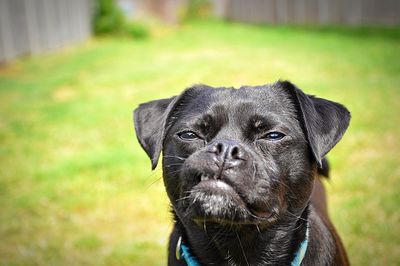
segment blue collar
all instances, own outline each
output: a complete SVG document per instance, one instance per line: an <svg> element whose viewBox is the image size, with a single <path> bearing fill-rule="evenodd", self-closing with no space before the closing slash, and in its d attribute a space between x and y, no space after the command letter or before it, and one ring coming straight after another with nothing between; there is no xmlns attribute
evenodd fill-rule
<svg viewBox="0 0 400 266"><path fill-rule="evenodd" d="M187 266L199 266L201 265L197 260L190 252L190 250L188 246L182 242L182 237L180 236L177 243L176 250L176 258L179 260L183 259L186 262ZM309 236L309 226L307 222L307 225L305 238L301 243L299 249L296 251L295 256L291 262L291 266L300 266L302 262L306 252L308 246Z"/></svg>
<svg viewBox="0 0 400 266"><path fill-rule="evenodd" d="M300 266L303 260L308 246L309 236L309 225L307 221L306 233L305 238L301 243L299 249L296 251L295 256L291 263L291 266Z"/></svg>
<svg viewBox="0 0 400 266"><path fill-rule="evenodd" d="M189 247L185 245L182 241L182 237L180 236L177 243L176 250L176 258L179 260L183 259L186 263L189 266L200 266L200 264L197 260L190 252Z"/></svg>

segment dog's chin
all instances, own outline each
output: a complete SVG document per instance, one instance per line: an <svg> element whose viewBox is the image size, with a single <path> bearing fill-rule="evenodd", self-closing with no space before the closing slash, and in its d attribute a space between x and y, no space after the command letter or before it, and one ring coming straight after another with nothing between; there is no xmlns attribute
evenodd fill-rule
<svg viewBox="0 0 400 266"><path fill-rule="evenodd" d="M187 210L186 209L187 216L197 223L202 224L205 222L221 224L226 224L230 226L234 225L257 224L268 224L273 222L276 217L276 213L265 210L261 211L258 211L249 207L243 200L234 188L222 180L205 180L194 186L189 197L189 204Z"/></svg>

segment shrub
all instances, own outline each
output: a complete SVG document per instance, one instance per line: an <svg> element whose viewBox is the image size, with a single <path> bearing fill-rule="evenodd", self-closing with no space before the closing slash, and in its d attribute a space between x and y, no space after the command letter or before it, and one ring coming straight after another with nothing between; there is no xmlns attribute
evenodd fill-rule
<svg viewBox="0 0 400 266"><path fill-rule="evenodd" d="M125 22L124 16L121 10L119 9L114 0L97 0L95 3L94 19L93 23L94 33L97 34L107 34L118 33L122 32Z"/></svg>
<svg viewBox="0 0 400 266"><path fill-rule="evenodd" d="M150 33L148 27L144 24L136 22L130 21L128 21L125 23L124 30L127 34L128 35L134 38L140 39L149 37Z"/></svg>
<svg viewBox="0 0 400 266"><path fill-rule="evenodd" d="M143 24L136 22L126 20L126 19L123 13L117 5L114 0L97 0L95 4L95 8L93 24L94 33L98 35L103 35L107 34L112 35L124 35L136 38L145 38L149 36L149 32L148 27Z"/></svg>

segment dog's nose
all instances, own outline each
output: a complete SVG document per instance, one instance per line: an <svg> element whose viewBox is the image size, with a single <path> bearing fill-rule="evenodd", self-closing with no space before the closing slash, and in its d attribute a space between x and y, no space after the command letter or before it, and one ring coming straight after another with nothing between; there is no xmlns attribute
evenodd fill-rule
<svg viewBox="0 0 400 266"><path fill-rule="evenodd" d="M223 167L226 169L238 166L244 161L246 160L246 154L243 148L237 143L233 141L228 141L218 141L212 144L208 148L208 152L215 155L214 160L219 167Z"/></svg>

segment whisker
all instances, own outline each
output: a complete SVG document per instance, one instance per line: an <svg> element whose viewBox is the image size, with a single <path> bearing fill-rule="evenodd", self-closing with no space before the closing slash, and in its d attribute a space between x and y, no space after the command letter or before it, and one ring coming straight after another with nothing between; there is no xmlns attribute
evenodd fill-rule
<svg viewBox="0 0 400 266"><path fill-rule="evenodd" d="M185 196L177 199L175 201L177 202L185 200L190 198L190 194L189 196Z"/></svg>
<svg viewBox="0 0 400 266"><path fill-rule="evenodd" d="M164 166L166 167L177 166L180 166L184 164L182 163L178 163L174 164L170 164Z"/></svg>
<svg viewBox="0 0 400 266"><path fill-rule="evenodd" d="M289 214L296 218L307 222L309 220L302 218L300 217L302 216L298 216L294 214L287 210L286 210L288 214Z"/></svg>
<svg viewBox="0 0 400 266"><path fill-rule="evenodd" d="M245 252L240 239L238 234L237 231L235 231L237 238L239 242L240 247L241 247L242 252L247 265L249 266L249 263L246 256Z"/></svg>
<svg viewBox="0 0 400 266"><path fill-rule="evenodd" d="M181 160L185 160L187 159L179 156L173 155L171 155L166 154L162 156L165 158L176 158Z"/></svg>
<svg viewBox="0 0 400 266"><path fill-rule="evenodd" d="M146 188L146 190L151 189L149 188L158 182L163 178L161 177L159 177L157 178L149 184Z"/></svg>
<svg viewBox="0 0 400 266"><path fill-rule="evenodd" d="M179 169L178 170L172 171L168 171L168 174L172 175L178 173L182 171Z"/></svg>

